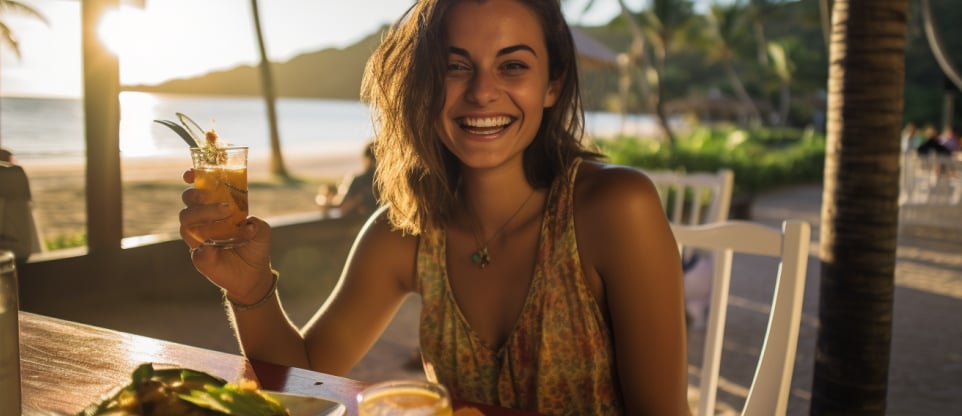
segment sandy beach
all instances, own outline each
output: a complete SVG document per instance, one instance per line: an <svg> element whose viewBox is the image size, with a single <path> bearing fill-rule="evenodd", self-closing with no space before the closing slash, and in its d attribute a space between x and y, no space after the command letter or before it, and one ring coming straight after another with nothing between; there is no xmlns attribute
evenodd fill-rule
<svg viewBox="0 0 962 416"><path fill-rule="evenodd" d="M252 157L249 163L250 210L252 215L268 219L275 216L318 211L313 199L320 184L339 183L362 169L361 157L302 154L285 155L285 166L290 174L300 181L293 183L282 183L272 178L269 172L269 162L266 157ZM184 158L160 159L122 159L124 237L158 234L176 233L178 228L178 213L182 206L180 194L187 185L180 178L182 173L191 166L189 158L186 154ZM74 238L83 235L86 226L85 165L21 162L30 182L36 217L46 242L60 238Z"/></svg>

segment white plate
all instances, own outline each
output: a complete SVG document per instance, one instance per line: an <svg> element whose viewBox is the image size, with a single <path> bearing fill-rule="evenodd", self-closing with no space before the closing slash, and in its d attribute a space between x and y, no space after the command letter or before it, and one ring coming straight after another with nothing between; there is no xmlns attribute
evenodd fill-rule
<svg viewBox="0 0 962 416"><path fill-rule="evenodd" d="M317 397L290 394L271 391L265 391L284 405L290 412L291 416L340 416L346 414L346 408L343 404Z"/></svg>

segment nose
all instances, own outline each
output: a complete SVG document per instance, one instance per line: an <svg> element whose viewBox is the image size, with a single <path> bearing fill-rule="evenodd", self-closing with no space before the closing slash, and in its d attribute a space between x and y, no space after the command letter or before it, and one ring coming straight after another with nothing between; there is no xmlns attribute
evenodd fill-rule
<svg viewBox="0 0 962 416"><path fill-rule="evenodd" d="M469 102L479 105L485 105L497 99L500 94L500 87L496 75L492 74L487 71L477 71L472 78L469 88L466 95Z"/></svg>

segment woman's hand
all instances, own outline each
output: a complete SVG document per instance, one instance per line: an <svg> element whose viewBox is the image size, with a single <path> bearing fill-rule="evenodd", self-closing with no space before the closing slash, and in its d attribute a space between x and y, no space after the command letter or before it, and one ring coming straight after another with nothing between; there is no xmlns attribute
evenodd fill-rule
<svg viewBox="0 0 962 416"><path fill-rule="evenodd" d="M227 291L229 297L236 302L245 303L254 303L262 296L265 288L271 284L270 261L270 228L267 223L257 217L250 217L241 226L244 243L230 248L207 245L196 231L215 221L222 220L230 215L227 207L217 203L208 203L205 192L190 186L181 194L185 206L179 214L181 237L190 248L191 258L196 269L213 283ZM194 183L194 174L192 170L187 170L182 177L186 183Z"/></svg>

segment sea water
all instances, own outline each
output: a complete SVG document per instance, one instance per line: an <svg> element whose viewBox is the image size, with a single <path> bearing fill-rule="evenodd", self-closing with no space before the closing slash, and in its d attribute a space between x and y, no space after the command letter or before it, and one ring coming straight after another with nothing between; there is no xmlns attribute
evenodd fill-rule
<svg viewBox="0 0 962 416"><path fill-rule="evenodd" d="M164 158L184 156L186 145L166 127L152 121L158 119L177 121L176 112L187 114L204 128L214 127L220 136L232 144L249 146L252 155L267 155L271 151L265 101L261 97L184 95L123 92L119 95L120 109L120 126L119 145L122 158ZM1 97L0 102L0 145L11 149L20 163L26 165L37 163L81 163L85 160L84 120L83 101L78 98L45 98ZM373 135L370 110L360 101L283 97L276 100L280 141L284 153L335 156L357 156ZM594 137L608 137L620 134L648 135L656 131L655 119L649 115L623 115L603 112L587 112L585 130Z"/></svg>

